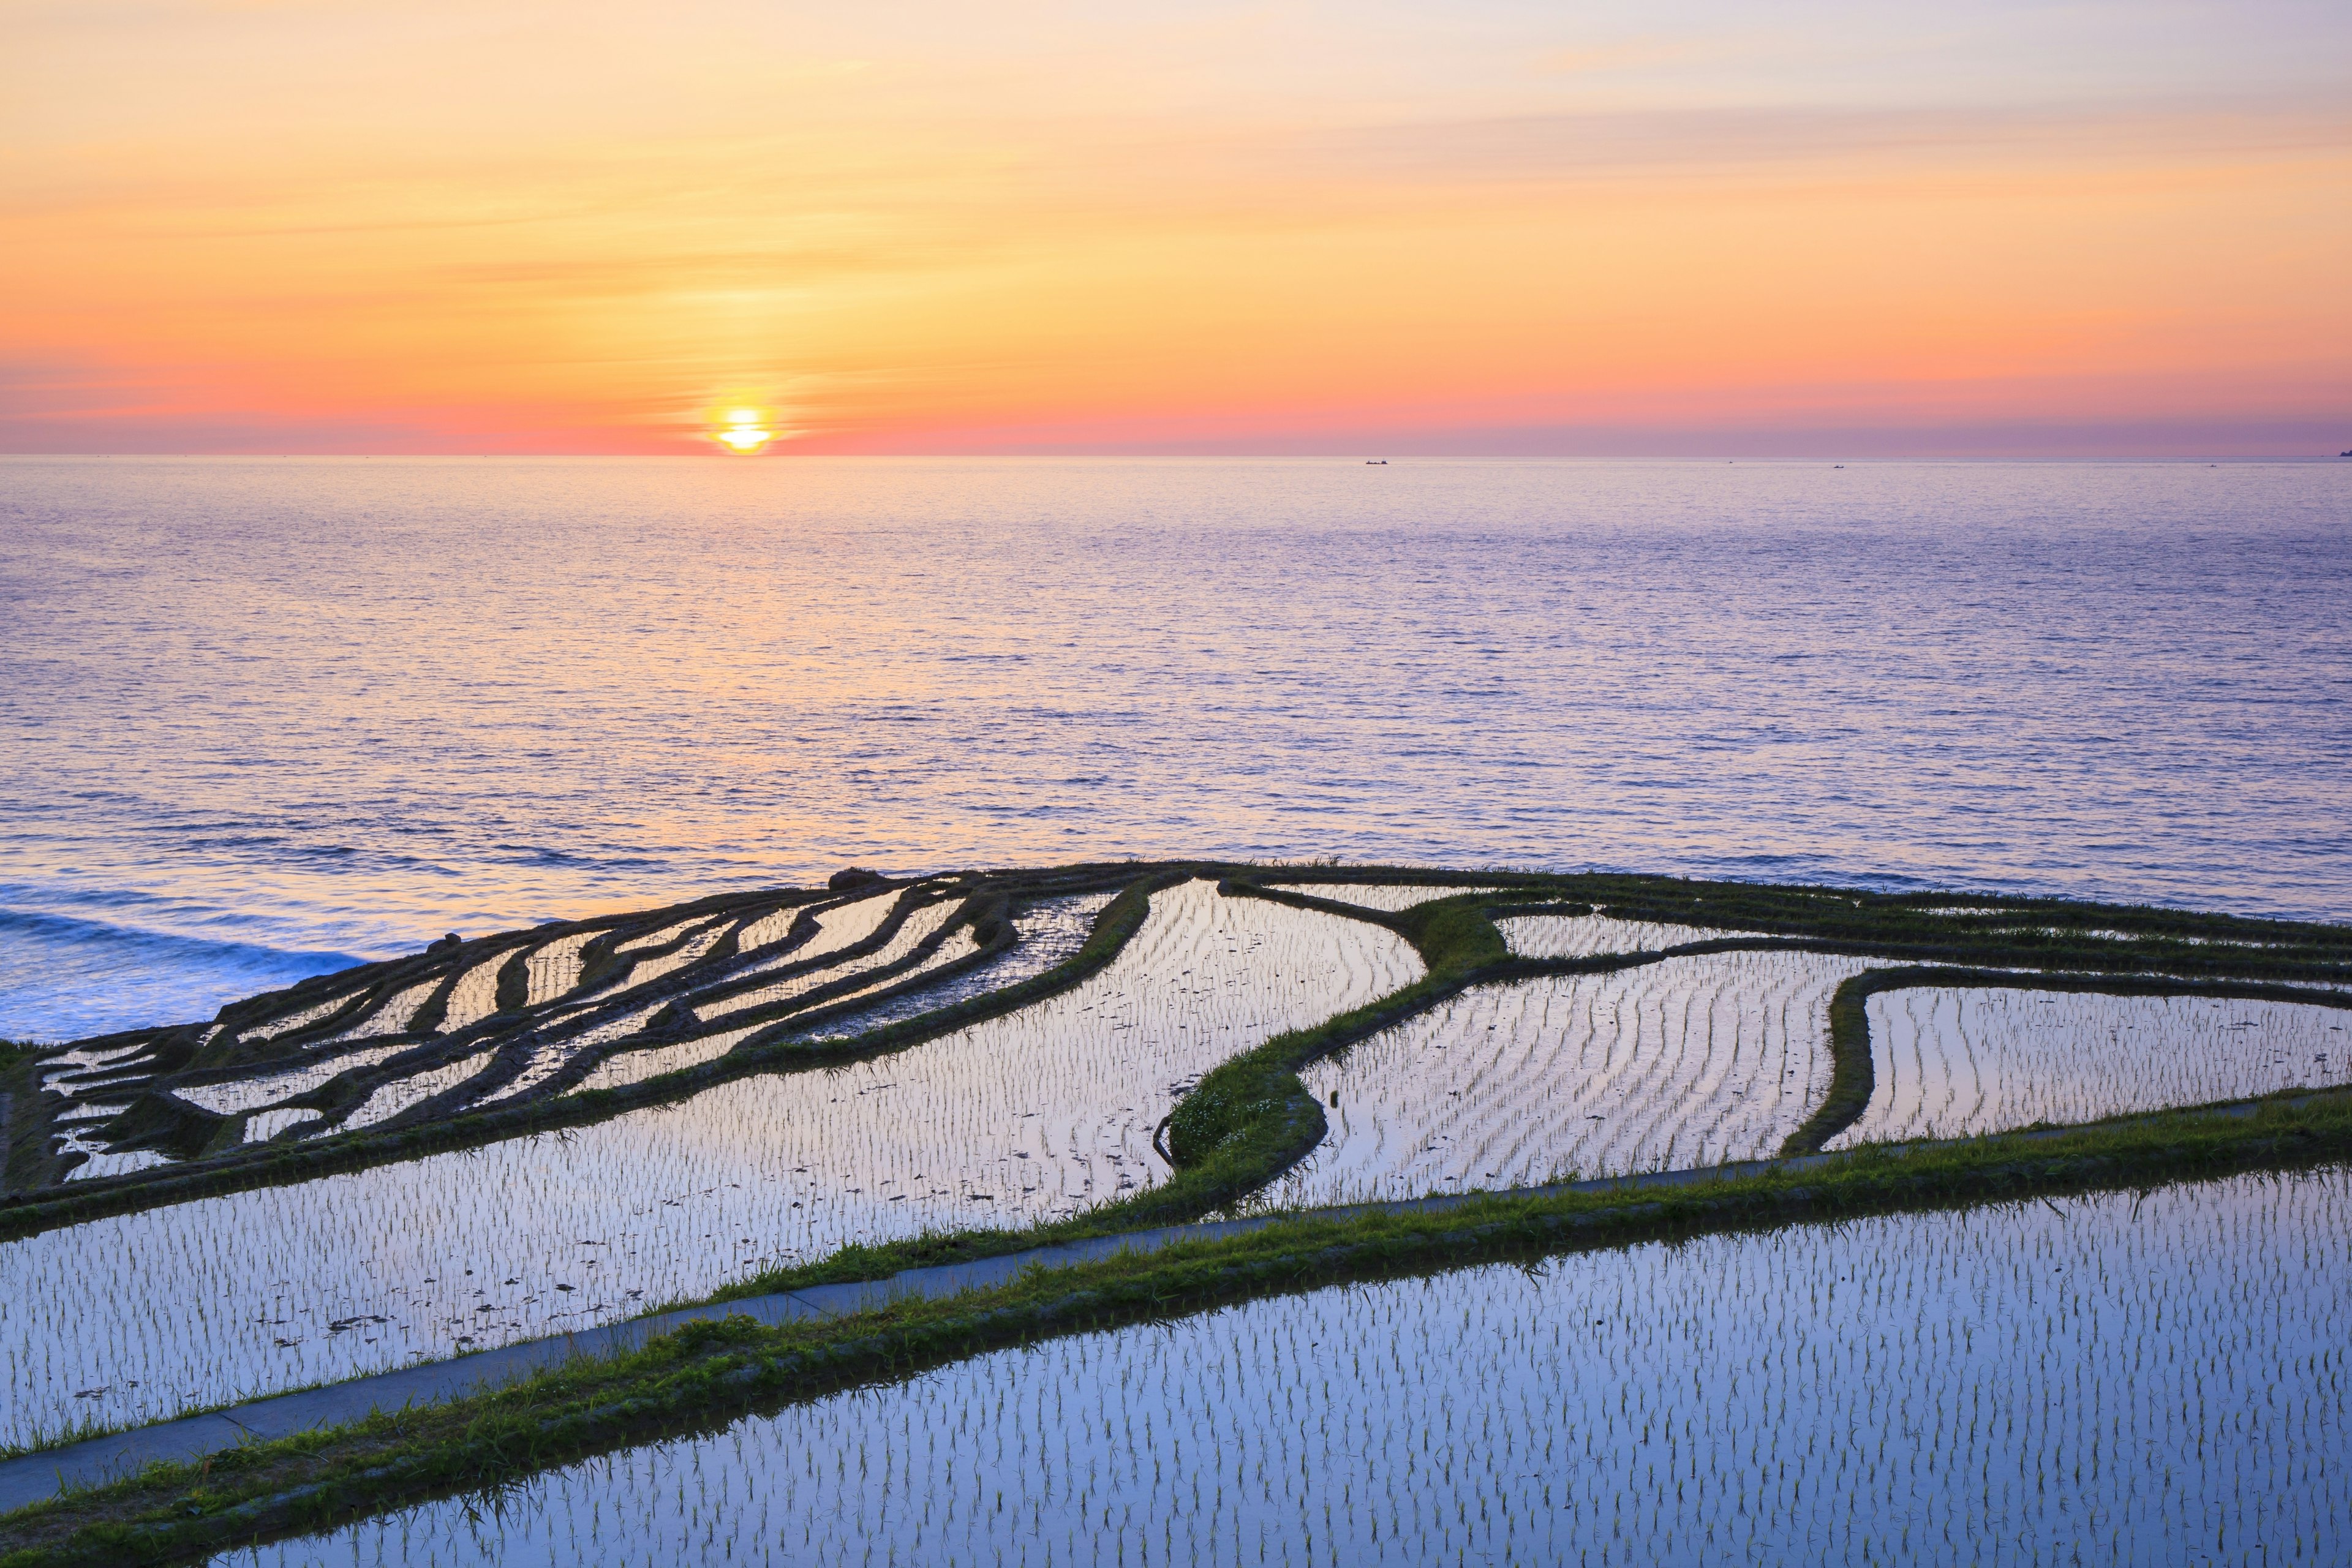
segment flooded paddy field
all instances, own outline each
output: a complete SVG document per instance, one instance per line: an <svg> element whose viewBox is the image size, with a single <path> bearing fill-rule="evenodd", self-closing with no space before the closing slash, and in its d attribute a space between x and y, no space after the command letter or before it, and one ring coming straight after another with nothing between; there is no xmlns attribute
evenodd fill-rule
<svg viewBox="0 0 2352 1568"><path fill-rule="evenodd" d="M490 956L434 955L332 979L315 1001L294 992L254 999L212 1024L138 1031L128 1043L55 1051L37 1058L9 1115L12 1190L172 1168L259 1144L312 1142L341 1132L405 1129L467 1114L624 1086L717 1060L749 1038L838 1040L936 1011L1040 975L1077 953L1114 891L971 900L959 888L919 883L825 902L760 903L633 931L629 921L551 936L527 931L482 942ZM983 919L1003 933L980 940Z"/></svg>
<svg viewBox="0 0 2352 1568"><path fill-rule="evenodd" d="M0 1443L25 1445L620 1321L804 1263L857 1279L1069 1237L1032 1228L1076 1218L1100 1230L1714 1165L1805 1146L1860 1113L1845 1142L1979 1132L2341 1081L2352 941L2327 928L2056 903L2016 907L1634 879L1443 873L1336 884L1181 862L836 879L458 942L226 1006L218 1016L17 1056L0 1257ZM952 1562L1097 1559L1764 1561L1827 1541L1826 1555L2030 1561L2057 1524L1999 1443L2082 1493L2133 1456L2179 1454L2210 1422L2120 1355L2153 1332L2230 1321L2180 1258L2226 1255L2262 1193L2319 1214L2286 1238L2324 1251L2346 1202L2341 1176L2214 1184L2147 1232L2089 1242L2042 1220L2116 1228L2105 1199L1903 1217L1871 1160L1822 1178L1876 1217L1828 1230L1781 1206L1780 1233L1633 1245L1713 1226L1644 1193L1624 1196L1623 1246L1522 1273L1482 1269L1234 1307L1157 1331L1172 1371L1146 1364L1143 1330L1056 1342L1030 1353L1046 1394L1003 1355L774 1415L776 1452L758 1423L530 1482L461 1530L434 1508L338 1537L327 1561L687 1560L758 1539L764 1556ZM2158 1184L2224 1142L2255 1163L2347 1159L2352 1114L2329 1100L2229 1136L2105 1131L2040 1148L2038 1190L2067 1194L2063 1160L2106 1171L2134 1135ZM2109 1545L2187 1526L2299 1546L2326 1492L2294 1471L2290 1510L2127 1488L2099 1504ZM1413 1267L1467 1265L1489 1210L1323 1220L1338 1231L1429 1224ZM1982 1197L2019 1191L2002 1152L1948 1147L1925 1158ZM2090 1412L2029 1424L1991 1386L2066 1379ZM2191 1390L2305 1342L2189 1345ZM2309 1297L2271 1237L2241 1259L2265 1306ZM1130 1309L1181 1312L1212 1292L1152 1278ZM2021 1370L2022 1333L2044 1317L2070 1367ZM1875 1447L1830 1421L1832 1384L1871 1411ZM1969 1422L1964 1442L1919 1448L1927 1408ZM2084 1352L2077 1319L2095 1311L2132 1338ZM1245 1289L1292 1289L1309 1267L1285 1256ZM1354 912L1251 896L1262 885L1328 896ZM1959 1518L1955 1466L1992 1510ZM1060 1290L1071 1252L1017 1289ZM1758 1435L1804 1452L1766 1467ZM1515 1321L1490 1297L1533 1289ZM696 1393L665 1431L706 1418Z"/></svg>
<svg viewBox="0 0 2352 1568"><path fill-rule="evenodd" d="M1601 911L1581 915L1533 915L1507 917L1496 922L1514 955L1539 958L1586 958L1602 954L1659 952L1685 944L1741 937L1760 938L1765 933L1725 928L1623 919Z"/></svg>
<svg viewBox="0 0 2352 1568"><path fill-rule="evenodd" d="M489 1498L452 1498L307 1539L221 1553L220 1568L748 1561L1024 1564L1958 1562L1980 1563L2337 1563L2352 1500L2352 1181L2334 1168L2084 1198L1813 1224L1318 1290L1009 1350L557 1470Z"/></svg>
<svg viewBox="0 0 2352 1568"><path fill-rule="evenodd" d="M992 884L969 879L885 885L879 892L756 894L685 919L620 916L587 929L545 928L457 943L232 1005L210 1025L167 1026L38 1057L9 1109L8 1186L16 1192L219 1158L249 1145L314 1143L345 1131L394 1131L622 1086L717 1060L745 1040L841 1039L939 1010L1042 974L1076 955L1118 889L1058 893L1051 886Z"/></svg>
<svg viewBox="0 0 2352 1568"><path fill-rule="evenodd" d="M1477 988L1307 1067L1300 1078L1328 1108L1324 1142L1265 1194L1267 1206L1309 1206L1691 1166L1768 1156L1814 1110L1830 1083L1828 1007L1838 984L1868 967L1868 960L1778 950L1673 957L1609 973L1563 976Z"/></svg>
<svg viewBox="0 0 2352 1568"><path fill-rule="evenodd" d="M1423 883L1286 883L1268 884L1276 890L1305 895L1389 913L1398 913L1423 902L1475 893L1493 893L1500 890L1493 887Z"/></svg>
<svg viewBox="0 0 2352 1568"><path fill-rule="evenodd" d="M1998 987L1916 987L1875 993L1866 1002L1874 1068L1872 1097L1863 1117L1827 1146L1839 1149L1874 1141L1969 1136L2044 1122L2067 1122L2352 1081L2352 1007L2210 997L2116 995Z"/></svg>
<svg viewBox="0 0 2352 1568"><path fill-rule="evenodd" d="M1019 911L1013 918L1016 938L1013 947L992 960L908 993L835 1015L806 1032L813 1038L845 1038L1032 979L1079 952L1097 921L1115 895L1106 892L1041 900Z"/></svg>
<svg viewBox="0 0 2352 1568"><path fill-rule="evenodd" d="M1217 1064L1276 1034L1361 1005L1419 979L1423 964L1404 940L1371 923L1220 893L1206 880L1159 891L1141 927L1109 964L1088 980L1035 1005L856 1065L746 1078L590 1125L353 1172L109 1216L0 1244L0 1342L7 1346L0 1442L23 1443L88 1419L120 1422L628 1317L668 1300L699 1297L762 1266L938 1229L1021 1225L1066 1215L1165 1179L1151 1133L1180 1091Z"/></svg>

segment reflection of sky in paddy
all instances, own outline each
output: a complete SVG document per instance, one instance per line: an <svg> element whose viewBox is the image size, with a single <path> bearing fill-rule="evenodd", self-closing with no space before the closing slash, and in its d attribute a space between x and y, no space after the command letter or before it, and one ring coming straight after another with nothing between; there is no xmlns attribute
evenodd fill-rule
<svg viewBox="0 0 2352 1568"><path fill-rule="evenodd" d="M1874 1058L1873 1092L1863 1115L1828 1147L1897 1139L1960 1137L2046 1122L2076 1122L2123 1113L2260 1096L2289 1089L2326 1087L2352 1080L2352 1007L2189 996L2123 996L2002 987L1922 988L1874 993L1866 1005Z"/></svg>
<svg viewBox="0 0 2352 1568"><path fill-rule="evenodd" d="M1837 984L1868 966L1861 958L1789 952L1749 952L1675 958L1609 973L1546 978L1475 989L1310 1065L1300 1075L1310 1090L1331 1104L1326 1140L1260 1196L1263 1206L1319 1205L1694 1166L1769 1156L1815 1109L1829 1086L1828 1005Z"/></svg>
<svg viewBox="0 0 2352 1568"><path fill-rule="evenodd" d="M836 1068L749 1077L579 1128L93 1221L0 1245L0 1342L9 1347L0 1443L89 1416L115 1422L545 1334L709 1293L759 1267L932 1230L1027 1225L1107 1201L1166 1175L1150 1140L1181 1084L1282 1031L1357 1007L1421 977L1422 963L1402 938L1370 923L1252 899L1226 899L1200 880L1154 894L1150 916L1108 965L1070 991L904 1050ZM331 1328L362 1313L378 1317L364 1336Z"/></svg>
<svg viewBox="0 0 2352 1568"><path fill-rule="evenodd" d="M722 1542L741 1559L802 1562L1245 1563L2332 1563L2352 1500L2352 1384L2336 1373L2352 1292L2346 1176L2335 1171L1961 1211L1853 1219L1332 1289L1007 1350L555 1471L498 1497L444 1500L308 1540L223 1554L220 1564L534 1565L702 1561Z"/></svg>

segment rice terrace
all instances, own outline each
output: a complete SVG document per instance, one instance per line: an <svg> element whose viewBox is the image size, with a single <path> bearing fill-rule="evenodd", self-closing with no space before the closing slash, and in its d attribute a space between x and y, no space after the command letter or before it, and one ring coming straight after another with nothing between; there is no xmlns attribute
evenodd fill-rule
<svg viewBox="0 0 2352 1568"><path fill-rule="evenodd" d="M2352 1375L2341 1318L2352 1236L2352 931L2328 925L2095 903L1591 874L1135 861L892 879L877 875L461 940L231 1004L215 1016L15 1052L0 1087L8 1178L0 1213L0 1563L807 1561L922 1563L2340 1562L2352 1500Z"/></svg>

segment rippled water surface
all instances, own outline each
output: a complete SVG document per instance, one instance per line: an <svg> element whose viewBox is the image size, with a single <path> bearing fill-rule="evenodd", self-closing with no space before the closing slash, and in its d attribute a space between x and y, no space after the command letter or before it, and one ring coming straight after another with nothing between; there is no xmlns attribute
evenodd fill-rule
<svg viewBox="0 0 2352 1568"><path fill-rule="evenodd" d="M58 1037L206 1013L229 996L431 938L818 876L853 861L898 870L1182 853L1649 870L2044 890L2332 919L2352 918L2352 465L2150 466L1117 460L406 461L0 460L0 1034Z"/></svg>
<svg viewBox="0 0 2352 1568"><path fill-rule="evenodd" d="M295 1542L222 1552L215 1568L418 1568L756 1562L877 1564L1614 1564L1633 1568L1810 1564L2339 1564L2352 1501L2352 1391L2341 1325L2352 1306L2352 1194L2340 1170L1964 1211L1874 1216L1327 1289L1007 1350L548 1472L500 1495L456 1497Z"/></svg>

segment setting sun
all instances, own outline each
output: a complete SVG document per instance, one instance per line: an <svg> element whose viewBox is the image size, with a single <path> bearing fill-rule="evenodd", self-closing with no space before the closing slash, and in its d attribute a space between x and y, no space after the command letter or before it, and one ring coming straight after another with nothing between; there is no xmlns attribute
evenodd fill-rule
<svg viewBox="0 0 2352 1568"><path fill-rule="evenodd" d="M764 449L775 437L758 410L737 409L728 413L725 425L714 433L717 440L730 451L739 455L754 455Z"/></svg>

